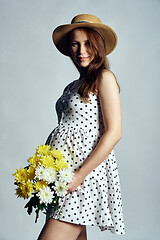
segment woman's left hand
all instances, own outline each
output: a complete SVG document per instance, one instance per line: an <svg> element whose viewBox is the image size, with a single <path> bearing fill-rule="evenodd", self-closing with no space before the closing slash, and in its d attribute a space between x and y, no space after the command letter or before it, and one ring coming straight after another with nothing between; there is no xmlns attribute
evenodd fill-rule
<svg viewBox="0 0 160 240"><path fill-rule="evenodd" d="M71 182L66 185L69 185L67 190L67 194L68 194L75 191L77 188L77 187L81 185L82 182L83 184L84 178L83 176L82 178L82 174L81 176L78 170L74 173L74 174Z"/></svg>

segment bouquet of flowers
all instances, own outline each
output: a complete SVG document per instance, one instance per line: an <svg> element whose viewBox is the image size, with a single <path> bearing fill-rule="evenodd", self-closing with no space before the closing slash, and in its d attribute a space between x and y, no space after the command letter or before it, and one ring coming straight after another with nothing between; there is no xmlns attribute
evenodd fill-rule
<svg viewBox="0 0 160 240"><path fill-rule="evenodd" d="M72 181L73 176L73 172L66 161L64 156L62 152L58 150L51 150L51 145L39 145L37 149L35 154L27 159L29 164L24 168L21 167L20 170L16 169L16 172L11 175L15 176L15 185L17 185L16 192L17 197L21 197L25 199L31 198L25 206L29 215L32 213L33 207L35 208L36 216L35 223L39 216L39 211L45 210L45 214L49 205L51 206L53 210L59 210L60 206L59 205L59 198L65 196L67 192L67 188L68 188L67 184Z"/></svg>

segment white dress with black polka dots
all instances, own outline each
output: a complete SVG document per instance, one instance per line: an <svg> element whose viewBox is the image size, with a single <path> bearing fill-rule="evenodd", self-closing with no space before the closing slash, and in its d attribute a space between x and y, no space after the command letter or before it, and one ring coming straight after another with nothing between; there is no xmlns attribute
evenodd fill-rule
<svg viewBox="0 0 160 240"><path fill-rule="evenodd" d="M48 209L47 218L52 218L78 224L94 226L98 226L101 231L108 230L115 234L125 234L126 232L123 218L120 182L114 149L112 150L108 156L98 167L88 174L83 183L73 192L61 198L60 203L62 215ZM63 152L71 167L73 167L74 171L80 167L95 147L104 132L104 127L101 110L99 99L94 93L90 93L90 103L84 103L81 99L77 88L70 90L70 87L80 80L75 80L66 87L61 97L56 101L56 110L58 117L58 125L50 134L46 142L52 146L52 149L57 149Z"/></svg>

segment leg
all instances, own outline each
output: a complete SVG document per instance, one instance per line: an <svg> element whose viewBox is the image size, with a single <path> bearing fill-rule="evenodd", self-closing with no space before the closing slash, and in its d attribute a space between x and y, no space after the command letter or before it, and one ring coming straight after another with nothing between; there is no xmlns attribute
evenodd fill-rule
<svg viewBox="0 0 160 240"><path fill-rule="evenodd" d="M71 223L63 221L62 221L55 219L49 219L45 224L38 238L38 240L72 240L76 240L79 235L81 231L83 226L81 225Z"/></svg>
<svg viewBox="0 0 160 240"><path fill-rule="evenodd" d="M77 239L75 240L87 240L87 236L86 225L85 227L83 224L82 229Z"/></svg>

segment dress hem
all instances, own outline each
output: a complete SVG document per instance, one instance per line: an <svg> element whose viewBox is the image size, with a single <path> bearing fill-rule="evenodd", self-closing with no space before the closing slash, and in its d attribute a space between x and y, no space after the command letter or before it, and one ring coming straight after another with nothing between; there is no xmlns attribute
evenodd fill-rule
<svg viewBox="0 0 160 240"><path fill-rule="evenodd" d="M122 233L122 231L120 232L118 231L117 233L113 226L106 226L108 225L101 226L97 225L99 224L95 224L91 223L93 224L90 224L86 223L88 224L79 223L72 221L67 220L69 219L64 219L57 217L58 218L51 216L47 217L46 216L46 221L49 219L54 219L62 221L71 223L81 225L90 226L94 227L95 226L99 227L100 231L102 232L108 230L110 230L111 233L117 235L125 235L126 233L125 229Z"/></svg>

